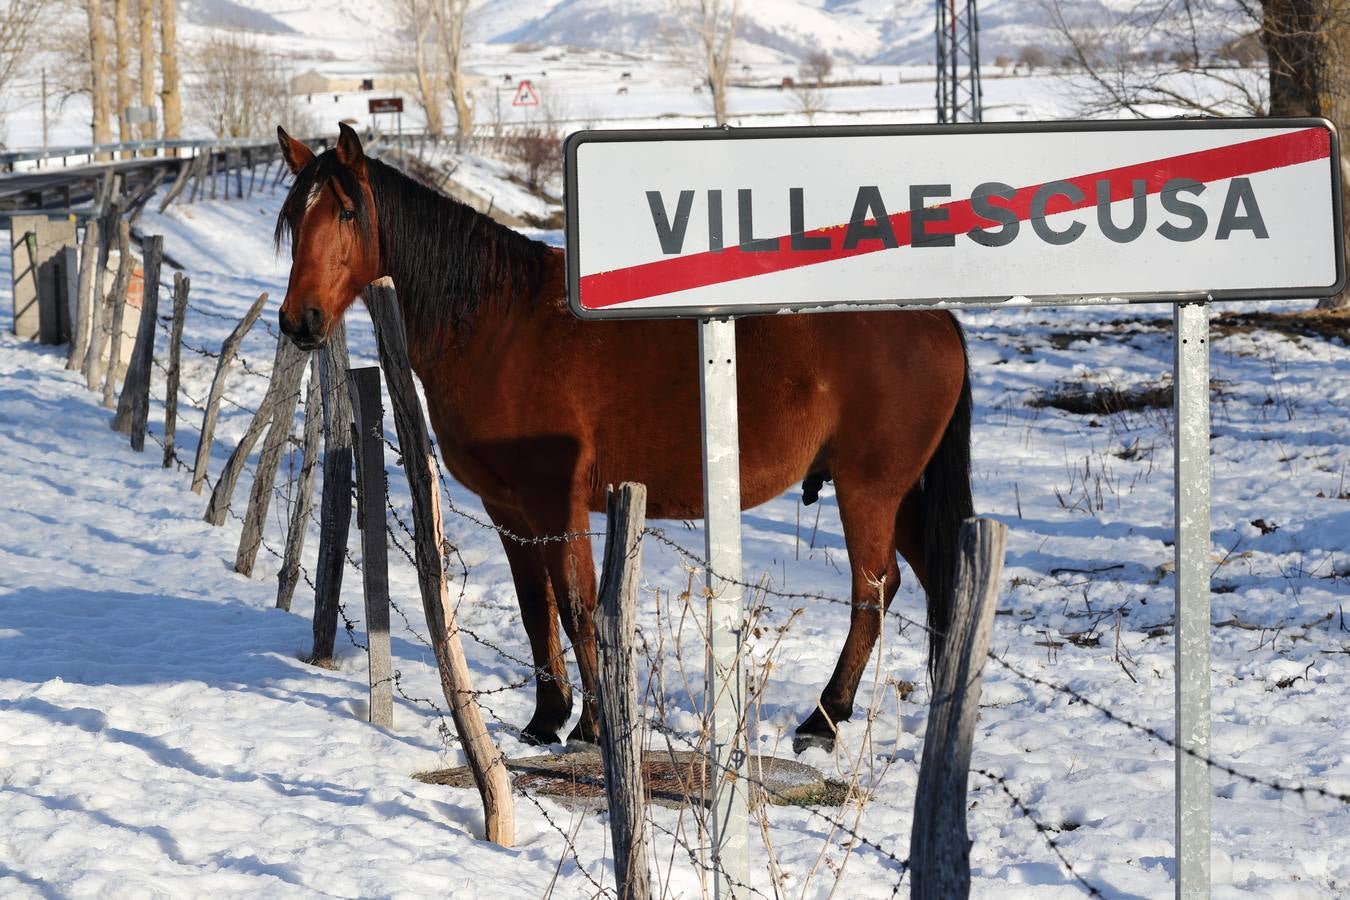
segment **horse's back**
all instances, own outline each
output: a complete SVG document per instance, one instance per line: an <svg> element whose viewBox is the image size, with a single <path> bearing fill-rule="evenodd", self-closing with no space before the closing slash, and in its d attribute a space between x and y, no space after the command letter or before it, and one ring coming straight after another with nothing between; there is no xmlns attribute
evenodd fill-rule
<svg viewBox="0 0 1350 900"><path fill-rule="evenodd" d="M737 361L743 504L749 507L769 500L811 472L830 473L841 464L866 466L881 473L917 473L935 446L960 394L965 362L961 339L951 314L931 310L744 317L737 321ZM570 323L553 362L577 380L567 402L590 446L590 506L602 509L605 485L629 479L646 482L654 517L691 517L701 515L702 495L697 324L686 319Z"/></svg>

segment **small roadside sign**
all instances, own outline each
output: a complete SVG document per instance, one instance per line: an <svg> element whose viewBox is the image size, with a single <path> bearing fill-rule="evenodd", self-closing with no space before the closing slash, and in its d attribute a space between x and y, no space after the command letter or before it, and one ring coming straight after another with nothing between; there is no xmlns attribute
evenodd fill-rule
<svg viewBox="0 0 1350 900"><path fill-rule="evenodd" d="M403 98L399 97L391 98L373 98L368 101L368 110L370 114L395 113L399 113L403 112Z"/></svg>
<svg viewBox="0 0 1350 900"><path fill-rule="evenodd" d="M858 305L991 305L1019 298L1162 300L1185 294L1222 300L1331 296L1345 284L1337 131L1328 121L1308 118L820 128L579 132L567 143L567 241L570 305L582 317L735 315Z"/></svg>
<svg viewBox="0 0 1350 900"><path fill-rule="evenodd" d="M530 80L521 80L516 88L512 103L513 106L540 106L540 101L539 96L532 84Z"/></svg>

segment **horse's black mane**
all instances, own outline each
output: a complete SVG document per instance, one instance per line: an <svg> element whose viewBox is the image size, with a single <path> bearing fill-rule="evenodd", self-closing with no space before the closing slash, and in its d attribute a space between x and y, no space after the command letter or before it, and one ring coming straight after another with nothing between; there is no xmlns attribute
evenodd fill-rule
<svg viewBox="0 0 1350 900"><path fill-rule="evenodd" d="M538 299L552 251L544 244L525 237L466 206L423 185L378 160L366 158L366 170L377 212L375 223L354 175L339 161L333 149L316 156L297 175L279 214L274 236L278 246L284 236L293 242L310 192L333 180L354 203L355 225L368 239L373 224L377 229L384 266L393 279L409 333L433 334L452 324L457 330L470 328L478 313L497 297L508 303L531 303Z"/></svg>

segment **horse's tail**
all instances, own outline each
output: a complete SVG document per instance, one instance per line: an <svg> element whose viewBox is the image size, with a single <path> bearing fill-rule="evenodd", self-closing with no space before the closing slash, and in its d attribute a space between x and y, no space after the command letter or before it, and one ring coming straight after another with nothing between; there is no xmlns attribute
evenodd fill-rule
<svg viewBox="0 0 1350 900"><path fill-rule="evenodd" d="M951 320L961 344L963 373L960 395L936 451L925 467L920 484L924 565L927 577L927 620L929 631L929 674L933 678L953 609L959 532L964 520L974 515L970 481L971 456L970 443L972 408L969 363L964 334L954 315Z"/></svg>

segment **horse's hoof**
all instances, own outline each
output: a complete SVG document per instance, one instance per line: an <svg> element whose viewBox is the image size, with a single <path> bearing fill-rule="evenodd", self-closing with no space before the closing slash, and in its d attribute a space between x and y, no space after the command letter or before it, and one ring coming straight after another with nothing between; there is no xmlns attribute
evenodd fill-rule
<svg viewBox="0 0 1350 900"><path fill-rule="evenodd" d="M551 731L535 730L527 726L521 733L521 740L529 745L536 746L544 746L560 743L560 739L556 731Z"/></svg>
<svg viewBox="0 0 1350 900"><path fill-rule="evenodd" d="M568 744L579 743L586 744L594 746L598 746L598 730L594 725L588 726L583 722L579 722L568 735Z"/></svg>
<svg viewBox="0 0 1350 900"><path fill-rule="evenodd" d="M799 755L809 749L816 748L822 749L828 753L833 751L835 743L835 737L831 735L815 733L804 733L799 731L793 738L793 753Z"/></svg>

